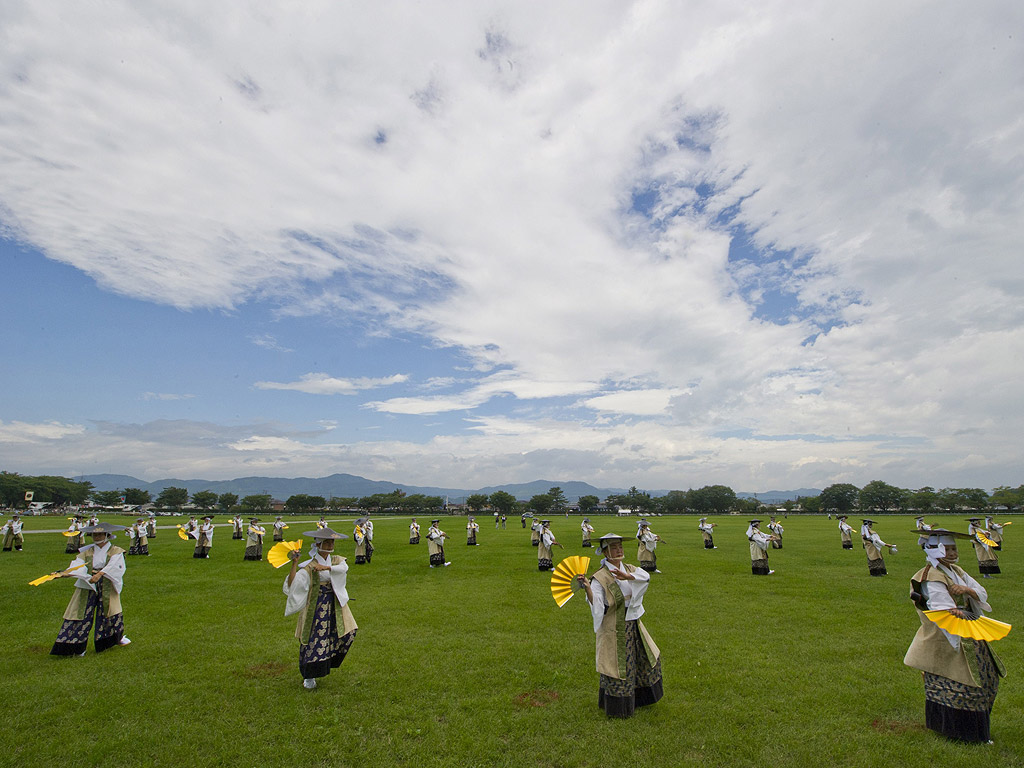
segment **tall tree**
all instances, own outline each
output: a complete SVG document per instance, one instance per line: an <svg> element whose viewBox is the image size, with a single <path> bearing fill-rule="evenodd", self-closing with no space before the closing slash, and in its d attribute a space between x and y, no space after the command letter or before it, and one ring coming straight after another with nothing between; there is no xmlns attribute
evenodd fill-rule
<svg viewBox="0 0 1024 768"><path fill-rule="evenodd" d="M689 507L689 491L671 490L663 498L662 504L665 512L675 514L679 514L685 512Z"/></svg>
<svg viewBox="0 0 1024 768"><path fill-rule="evenodd" d="M722 485L711 485L690 491L689 498L691 508L700 513L714 513L723 514L736 506L737 502L736 494L730 487Z"/></svg>
<svg viewBox="0 0 1024 768"><path fill-rule="evenodd" d="M126 504L134 506L139 506L147 504L151 502L152 498L151 492L136 488L125 488L124 495Z"/></svg>
<svg viewBox="0 0 1024 768"><path fill-rule="evenodd" d="M1024 504L1024 485L1014 488L1007 486L998 486L994 489L989 501L992 506L1004 506L1009 510L1020 509Z"/></svg>
<svg viewBox="0 0 1024 768"><path fill-rule="evenodd" d="M218 496L215 492L208 490L203 490L192 495L192 503L197 507L204 511L208 510L217 504Z"/></svg>
<svg viewBox="0 0 1024 768"><path fill-rule="evenodd" d="M551 514L563 514L568 503L566 496L560 487L556 486L549 489L547 494L551 499L551 506L550 510Z"/></svg>
<svg viewBox="0 0 1024 768"><path fill-rule="evenodd" d="M489 498L487 494L473 494L466 498L466 505L473 511L478 513L488 505Z"/></svg>
<svg viewBox="0 0 1024 768"><path fill-rule="evenodd" d="M158 496L155 503L159 506L165 508L174 508L179 511L184 506L188 503L188 492L186 488L172 487L165 487Z"/></svg>
<svg viewBox="0 0 1024 768"><path fill-rule="evenodd" d="M861 510L874 510L885 513L893 511L904 505L909 494L904 490L886 483L880 480L875 480L866 484L858 493L858 505Z"/></svg>
<svg viewBox="0 0 1024 768"><path fill-rule="evenodd" d="M579 497L578 502L581 513L588 516L596 506L600 503L600 499L595 495L586 495Z"/></svg>
<svg viewBox="0 0 1024 768"><path fill-rule="evenodd" d="M122 505L122 491L118 490L107 490L105 491L94 491L92 494L92 500L97 504L103 507L108 508L116 507Z"/></svg>
<svg viewBox="0 0 1024 768"><path fill-rule="evenodd" d="M516 500L514 496L505 491L496 491L490 495L489 501L492 507L496 509L502 514L509 516L513 511L516 504Z"/></svg>
<svg viewBox="0 0 1024 768"><path fill-rule="evenodd" d="M239 498L237 494L229 493L223 493L218 496L217 503L223 512L227 512L238 503Z"/></svg>
<svg viewBox="0 0 1024 768"><path fill-rule="evenodd" d="M909 507L923 515L931 512L937 507L938 497L938 493L930 486L925 486L909 493L907 503Z"/></svg>
<svg viewBox="0 0 1024 768"><path fill-rule="evenodd" d="M255 494L243 497L239 503L242 507L256 511L263 511L269 509L272 501L272 496L269 494Z"/></svg>
<svg viewBox="0 0 1024 768"><path fill-rule="evenodd" d="M326 505L326 500L321 496L313 496L305 494L294 494L285 501L285 508L291 511L306 511L323 509Z"/></svg>
<svg viewBox="0 0 1024 768"><path fill-rule="evenodd" d="M828 512L839 513L847 513L853 510L858 500L859 490L855 485L844 483L840 484L833 484L824 489L820 495L821 508Z"/></svg>
<svg viewBox="0 0 1024 768"><path fill-rule="evenodd" d="M542 517L548 515L551 509L552 502L551 497L547 494L536 494L528 501L528 507L538 516Z"/></svg>

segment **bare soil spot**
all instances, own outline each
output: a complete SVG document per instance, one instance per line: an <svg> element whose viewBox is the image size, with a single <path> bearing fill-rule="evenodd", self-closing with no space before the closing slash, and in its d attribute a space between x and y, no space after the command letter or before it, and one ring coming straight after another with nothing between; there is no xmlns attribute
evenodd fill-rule
<svg viewBox="0 0 1024 768"><path fill-rule="evenodd" d="M559 699L558 691L538 689L518 694L515 698L516 704L522 707L544 707Z"/></svg>
<svg viewBox="0 0 1024 768"><path fill-rule="evenodd" d="M272 678L281 676L292 669L293 665L282 662L266 662L245 667L239 674L244 677L257 679L262 678Z"/></svg>

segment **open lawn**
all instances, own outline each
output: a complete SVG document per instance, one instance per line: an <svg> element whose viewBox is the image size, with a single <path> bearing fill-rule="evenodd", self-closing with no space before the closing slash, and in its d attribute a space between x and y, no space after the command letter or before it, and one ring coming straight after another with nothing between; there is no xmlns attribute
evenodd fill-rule
<svg viewBox="0 0 1024 768"><path fill-rule="evenodd" d="M243 542L230 540L230 528L218 525L210 560L193 560L192 546L164 527L150 543L151 557L129 557L123 597L128 646L76 659L48 656L73 586L70 579L29 587L28 580L67 565L64 537L57 533L28 534L24 553L0 553L3 601L0 665L6 702L0 765L22 766L286 766L689 766L877 766L973 768L1024 764L1024 585L1024 522L1007 528L1000 576L984 581L995 618L1015 624L1015 631L994 646L1008 669L993 711L993 746L949 744L924 728L921 674L901 664L919 622L908 597L909 577L925 563L908 517L883 517L875 529L900 552L886 557L889 577L870 578L862 548L843 551L834 519L789 516L783 549L771 552L772 577L752 577L744 518L715 517L717 550L704 551L695 517L654 518L651 527L666 540L657 550L659 567L645 599L645 623L663 653L665 698L627 721L608 720L597 707L594 638L584 598L576 596L560 610L550 596L549 575L536 571L536 551L516 517L503 532L482 514L478 548L465 546L465 518L444 518L450 568L428 569L426 543L408 545L407 518L377 519L373 563L355 567L352 540L341 542L337 553L350 557L348 588L359 631L345 663L310 692L300 686L294 617L284 618L283 569L242 561ZM592 553L580 547L579 517L554 519L553 530L566 548L554 556ZM635 520L593 517L597 533L634 534ZM61 527L64 518L27 518L27 530ZM928 520L967 530L961 515ZM960 564L977 577L977 562L968 548ZM290 521L289 538L314 526ZM331 525L351 536L351 517ZM635 563L636 546L629 545L626 561Z"/></svg>

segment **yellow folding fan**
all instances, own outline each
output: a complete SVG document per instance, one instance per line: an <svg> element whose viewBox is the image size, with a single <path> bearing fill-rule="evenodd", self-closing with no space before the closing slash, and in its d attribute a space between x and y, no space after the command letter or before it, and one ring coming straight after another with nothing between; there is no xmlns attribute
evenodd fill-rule
<svg viewBox="0 0 1024 768"><path fill-rule="evenodd" d="M987 546L997 546L997 542L993 541L987 536L979 530L975 534L979 542Z"/></svg>
<svg viewBox="0 0 1024 768"><path fill-rule="evenodd" d="M979 640L993 641L1004 638L1011 630L1012 625L966 611L962 611L964 618L954 615L950 610L923 610L924 615L939 627L954 635Z"/></svg>
<svg viewBox="0 0 1024 768"><path fill-rule="evenodd" d="M189 536L181 526L178 526L178 530L177 528L179 538L187 541L189 538Z"/></svg>
<svg viewBox="0 0 1024 768"><path fill-rule="evenodd" d="M590 563L590 558L585 556L570 556L563 559L555 568L551 577L551 586L552 596L560 608L571 599L575 590L580 588L576 577L581 575L586 576L586 571Z"/></svg>
<svg viewBox="0 0 1024 768"><path fill-rule="evenodd" d="M285 541L275 544L269 551L267 557L268 562L276 569L281 567L289 561L289 552L301 549L302 545L302 539L292 542Z"/></svg>
<svg viewBox="0 0 1024 768"><path fill-rule="evenodd" d="M60 572L55 574L48 574L38 578L29 582L30 585L37 586L60 577ZM68 569L65 573L86 567L84 563Z"/></svg>
<svg viewBox="0 0 1024 768"><path fill-rule="evenodd" d="M71 531L65 531L61 533L66 537L73 537L78 536L80 532L78 531L73 532Z"/></svg>

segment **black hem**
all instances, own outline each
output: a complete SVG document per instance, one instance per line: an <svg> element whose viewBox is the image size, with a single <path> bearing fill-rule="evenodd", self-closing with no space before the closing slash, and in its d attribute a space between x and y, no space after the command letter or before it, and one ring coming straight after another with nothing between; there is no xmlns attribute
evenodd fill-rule
<svg viewBox="0 0 1024 768"><path fill-rule="evenodd" d="M935 702L925 701L925 708L926 727L951 740L972 743L987 743L990 739L990 714L986 712L978 712L956 709L939 704Z"/></svg>

